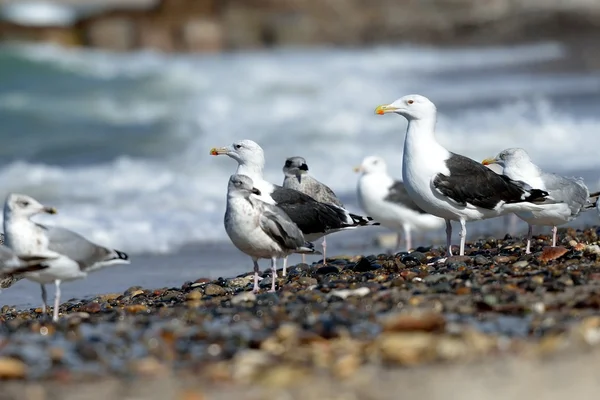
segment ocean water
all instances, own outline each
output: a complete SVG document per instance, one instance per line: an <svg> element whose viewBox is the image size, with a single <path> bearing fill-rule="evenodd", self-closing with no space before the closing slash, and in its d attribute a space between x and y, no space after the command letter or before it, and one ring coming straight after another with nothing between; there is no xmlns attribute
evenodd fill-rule
<svg viewBox="0 0 600 400"><path fill-rule="evenodd" d="M145 52L118 54L86 50L70 50L44 45L13 45L0 47L0 199L10 192L24 192L60 209L58 216L40 216L40 221L67 226L100 243L135 254L175 254L182 246L227 241L222 223L227 179L237 166L231 158L209 156L210 147L227 145L238 139L253 139L264 147L267 159L266 178L276 183L282 180L281 167L286 156L304 155L314 176L330 184L354 212L358 210L355 198L356 178L351 169L367 155L378 154L386 158L392 173L400 178L405 120L398 116L375 116L374 107L413 92L426 95L439 106L438 139L451 150L480 160L508 147L525 147L540 166L555 172L583 175L592 191L599 189L600 163L600 74L556 71L544 67L569 56L568 50L556 42L503 48L447 49L405 46L351 50L315 49L208 55L170 55Z"/></svg>

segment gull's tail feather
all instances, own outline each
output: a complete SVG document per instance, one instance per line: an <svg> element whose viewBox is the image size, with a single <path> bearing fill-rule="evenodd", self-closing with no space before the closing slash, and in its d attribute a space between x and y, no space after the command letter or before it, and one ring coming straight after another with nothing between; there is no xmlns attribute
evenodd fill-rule
<svg viewBox="0 0 600 400"><path fill-rule="evenodd" d="M380 225L380 223L373 220L374 219L368 216L365 217L350 213L349 214L352 219L354 223L353 226L375 226Z"/></svg>
<svg viewBox="0 0 600 400"><path fill-rule="evenodd" d="M294 251L295 253L302 254L315 254L320 255L323 254L314 248L314 244L310 242L305 242L305 243Z"/></svg>
<svg viewBox="0 0 600 400"><path fill-rule="evenodd" d="M538 189L531 189L529 190L528 191L528 195L525 197L525 201L533 203L548 203L548 201L553 201L555 200L549 198L549 193L546 191Z"/></svg>
<svg viewBox="0 0 600 400"><path fill-rule="evenodd" d="M86 272L90 272L109 266L115 265L130 264L130 260L128 255L124 252L117 250L113 249L109 251L107 257L103 260L95 263L86 269Z"/></svg>

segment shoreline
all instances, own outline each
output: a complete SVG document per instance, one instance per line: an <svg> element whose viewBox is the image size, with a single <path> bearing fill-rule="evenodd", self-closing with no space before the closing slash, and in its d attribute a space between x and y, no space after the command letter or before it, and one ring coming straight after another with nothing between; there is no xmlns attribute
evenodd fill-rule
<svg viewBox="0 0 600 400"><path fill-rule="evenodd" d="M407 392L425 390L413 378L448 380L448 387L465 382L448 378L458 369L475 375L482 365L488 370L479 382L499 383L493 371L514 367L519 379L541 379L564 368L562 362L573 363L583 357L593 363L600 359L600 245L595 228L584 231L568 229L561 234L563 248L556 254L545 248L547 237L538 237L533 244L534 255L524 255L522 238L478 240L467 247L469 255L434 264L443 255L438 249L420 248L409 254L359 256L331 259L328 265L294 265L286 278L278 277L278 293L251 294L251 272L228 278L190 280L179 286L152 289L133 287L121 293L106 294L62 304L60 321L56 324L40 320L39 310L3 310L0 328L0 379L27 379L26 383L12 382L6 396L32 386L40 393L60 392L63 399L75 398L82 390L89 391L91 398L117 398L129 391L145 392L148 378L163 385L146 398L228 399L245 392L251 398L274 398L284 392L297 399L310 393L342 393L348 397L355 389L382 399L402 388ZM550 391L550 386L538 387L524 385L514 389L513 396L523 396L527 390ZM423 399L440 399L445 383L424 392ZM486 385L461 388L466 397L484 393ZM581 390L586 390L583 372L571 371ZM270 273L264 272L261 288L270 286ZM356 382L371 382L366 390Z"/></svg>

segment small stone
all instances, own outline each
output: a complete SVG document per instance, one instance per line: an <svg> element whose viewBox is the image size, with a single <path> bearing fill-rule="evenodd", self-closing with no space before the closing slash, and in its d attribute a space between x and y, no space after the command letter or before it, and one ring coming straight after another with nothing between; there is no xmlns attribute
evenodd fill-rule
<svg viewBox="0 0 600 400"><path fill-rule="evenodd" d="M507 264L510 262L510 258L506 256L494 256L493 259L494 263L499 264Z"/></svg>
<svg viewBox="0 0 600 400"><path fill-rule="evenodd" d="M153 357L148 357L138 360L132 362L131 369L137 373L141 375L148 376L156 376L165 373L166 367L155 358Z"/></svg>
<svg viewBox="0 0 600 400"><path fill-rule="evenodd" d="M543 249L542 253L539 257L539 261L546 262L551 261L559 258L566 254L569 251L564 247L560 246L554 247L545 246Z"/></svg>
<svg viewBox="0 0 600 400"><path fill-rule="evenodd" d="M384 316L381 321L384 332L396 332L400 331L404 332L411 331L423 331L428 332L443 331L446 323L445 318L441 315L436 313L410 314L397 313Z"/></svg>
<svg viewBox="0 0 600 400"><path fill-rule="evenodd" d="M458 295L467 295L471 294L472 291L471 288L467 287L460 287L456 289L455 293Z"/></svg>
<svg viewBox="0 0 600 400"><path fill-rule="evenodd" d="M100 302L108 302L113 301L122 296L122 294L118 293L109 293L111 294L106 294L98 296L97 299Z"/></svg>
<svg viewBox="0 0 600 400"><path fill-rule="evenodd" d="M203 296L200 290L196 289L186 294L186 300L190 301L196 300L200 300Z"/></svg>
<svg viewBox="0 0 600 400"><path fill-rule="evenodd" d="M226 294L226 290L221 286L215 284L209 283L204 287L204 291L205 295L210 296L222 296Z"/></svg>
<svg viewBox="0 0 600 400"><path fill-rule="evenodd" d="M487 265L492 263L492 261L488 258L484 256L480 255L476 255L478 256L475 256L473 261L475 265Z"/></svg>
<svg viewBox="0 0 600 400"><path fill-rule="evenodd" d="M144 290L135 290L137 291L133 291L130 295L131 298L133 298L137 296L142 295L145 293Z"/></svg>
<svg viewBox="0 0 600 400"><path fill-rule="evenodd" d="M319 282L314 278L310 277L301 277L296 281L300 284L304 286L310 286L315 285Z"/></svg>
<svg viewBox="0 0 600 400"><path fill-rule="evenodd" d="M247 292L243 292L236 295L232 297L230 301L232 305L236 305L240 304L244 302L253 302L256 300L256 296L253 292L249 291Z"/></svg>
<svg viewBox="0 0 600 400"><path fill-rule="evenodd" d="M364 258L361 258L352 268L352 270L356 272L366 272L371 271L377 269L377 268L373 266L377 264L371 263L368 259Z"/></svg>
<svg viewBox="0 0 600 400"><path fill-rule="evenodd" d="M383 360L396 363L403 365L417 365L428 361L432 361L435 357L435 337L433 334L420 332L412 332L408 333L392 333L382 334L375 343Z"/></svg>
<svg viewBox="0 0 600 400"><path fill-rule="evenodd" d="M27 365L22 361L14 358L8 357L0 357L0 379L22 379L26 377L27 371Z"/></svg>
<svg viewBox="0 0 600 400"><path fill-rule="evenodd" d="M589 245L585 247L584 252L584 253L589 254L593 254L597 255L600 254L600 246L596 245Z"/></svg>
<svg viewBox="0 0 600 400"><path fill-rule="evenodd" d="M321 275L336 274L340 272L338 268L332 265L328 265L318 268L315 272L315 273Z"/></svg>
<svg viewBox="0 0 600 400"><path fill-rule="evenodd" d="M125 311L126 311L129 313L135 313L144 312L148 311L148 307L144 305L140 304L132 304L134 305L129 305L125 307Z"/></svg>
<svg viewBox="0 0 600 400"><path fill-rule="evenodd" d="M519 268L523 268L528 266L530 262L523 260L522 261L518 261L513 264L514 267Z"/></svg>
<svg viewBox="0 0 600 400"><path fill-rule="evenodd" d="M95 302L91 302L89 303L88 303L82 307L81 306L81 311L92 314L100 312L102 310L102 306L99 303Z"/></svg>

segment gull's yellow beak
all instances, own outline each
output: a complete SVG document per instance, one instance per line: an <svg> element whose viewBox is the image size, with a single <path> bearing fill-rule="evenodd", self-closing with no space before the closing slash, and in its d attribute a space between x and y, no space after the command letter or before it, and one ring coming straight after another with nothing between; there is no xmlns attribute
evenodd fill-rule
<svg viewBox="0 0 600 400"><path fill-rule="evenodd" d="M362 170L362 166L358 165L360 166L355 166L353 169L354 172L357 173L361 172Z"/></svg>
<svg viewBox="0 0 600 400"><path fill-rule="evenodd" d="M226 147L222 147L218 148L212 148L210 151L210 155L216 156L219 155L227 154L229 151L230 150Z"/></svg>
<svg viewBox="0 0 600 400"><path fill-rule="evenodd" d="M57 214L57 209L53 207L45 207L44 206L43 211L49 214Z"/></svg>
<svg viewBox="0 0 600 400"><path fill-rule="evenodd" d="M384 115L385 113L389 113L394 112L398 110L398 108L388 104L389 105L380 105L375 109L375 113L379 115Z"/></svg>
<svg viewBox="0 0 600 400"><path fill-rule="evenodd" d="M495 158L487 158L482 161L483 166L484 165L488 165L497 163Z"/></svg>

